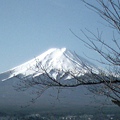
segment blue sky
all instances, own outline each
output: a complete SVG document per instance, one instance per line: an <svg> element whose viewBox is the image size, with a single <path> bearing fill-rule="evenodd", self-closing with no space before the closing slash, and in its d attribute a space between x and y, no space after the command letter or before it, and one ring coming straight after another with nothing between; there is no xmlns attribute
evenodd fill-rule
<svg viewBox="0 0 120 120"><path fill-rule="evenodd" d="M97 27L101 30L106 31L108 35L109 33L108 28L101 24L101 20L103 20L97 14L85 7L85 5L79 0L0 0L0 57L1 55L0 64L0 72L3 72L7 70L23 63L37 56L47 50L51 48L60 48L65 47L70 50L74 51L81 56L85 57L83 53L90 56L91 57L99 57L93 51L86 48L83 43L82 43L71 33L69 29L70 29L75 33L84 38L84 37L80 31L82 29L83 31L86 27L87 28L93 32L96 33ZM93 4L97 4L95 3L93 2ZM107 35L106 38L108 37Z"/></svg>

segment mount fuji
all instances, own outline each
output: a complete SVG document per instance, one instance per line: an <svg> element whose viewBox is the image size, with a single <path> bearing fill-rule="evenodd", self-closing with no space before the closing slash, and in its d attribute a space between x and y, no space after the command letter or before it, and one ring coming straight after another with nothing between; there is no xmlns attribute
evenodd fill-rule
<svg viewBox="0 0 120 120"><path fill-rule="evenodd" d="M76 76L80 76L90 72L89 70L91 70L96 73L98 73L99 72L96 66L91 63L87 60L77 55L77 54L70 51L65 48L57 49L59 48L52 48L40 55L33 59L7 71L0 74L0 79L1 81L5 81L10 79L16 76L27 77L32 77L34 78L40 76L43 72L44 74L44 70L54 78L58 78L57 77L62 75L63 76L65 71L70 72L71 72ZM69 76L68 75L66 79L68 79L71 77ZM59 69L59 73L58 71Z"/></svg>
<svg viewBox="0 0 120 120"><path fill-rule="evenodd" d="M83 78L85 74L90 72L91 69L93 73L94 72L97 73L99 72L96 66L91 63L87 60L79 56L75 53L70 51L65 48L57 49L59 48L52 48L42 54L31 60L9 70L0 74L0 111L5 111L6 113L6 107L8 111L8 112L17 111L21 110L20 106L27 106L25 105L30 103L28 102L37 95L35 94L30 94L37 90L39 91L40 90L39 86L33 87L31 87L25 91L16 91L15 87L13 87L18 85L20 81L16 76L18 76L22 78L26 77L32 79L30 78L35 78L40 77L44 74L46 73L48 74L56 80L60 80L59 77L65 78L61 81L64 83L69 82L70 84L74 82L76 83L77 82L73 80L69 74L66 74L69 76L62 77L66 73L63 71L67 71L72 73L76 76L83 76ZM60 99L60 103L56 101L56 95L58 98L58 94L57 90L53 87L50 88L43 94L42 95L39 100L38 100L31 106L31 110L36 110L36 109L40 110L47 109L45 110L52 109L53 107L54 102L56 104L56 108L62 108L64 111L64 108L73 108L71 109L78 107L80 105L91 105L92 98L93 94L92 94L88 91L86 87L82 86L78 86L73 90L72 88L64 89L60 89L61 92L59 94ZM86 95L86 93L89 94L89 99ZM26 111L30 110L26 107ZM47 78L48 82L49 84L49 80ZM42 81L44 82L44 78ZM24 82L24 79L20 79L23 80ZM25 79L28 80L30 79ZM24 114L24 109L23 112Z"/></svg>

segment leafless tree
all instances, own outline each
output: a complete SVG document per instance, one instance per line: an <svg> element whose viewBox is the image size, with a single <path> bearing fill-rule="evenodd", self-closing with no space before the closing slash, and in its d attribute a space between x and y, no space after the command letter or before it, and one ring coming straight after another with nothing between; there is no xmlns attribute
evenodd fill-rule
<svg viewBox="0 0 120 120"><path fill-rule="evenodd" d="M115 38L117 33L117 37L120 33L120 1L118 0L95 0L95 1L98 5L99 6L95 6L89 1L91 0L81 0L88 8L94 11L104 20L108 23L109 27L110 30L111 28L114 32L113 33L113 38L111 38L112 43L113 41L114 47L109 45L106 40L102 39L102 35L97 28L97 35L90 31L90 30L86 29L86 31L81 31L86 38L86 40L81 38L77 35L71 30L72 33L89 48L92 49L102 56L102 57L106 60L102 61L96 59L98 62L107 66L108 66L107 72L106 72L102 70L98 69L98 73L93 72L93 69L88 67L87 65L83 63L85 67L89 72L85 73L84 75L80 75L81 70L75 75L72 71L56 70L54 71L58 73L58 74L55 78L51 76L50 72L47 71L48 68L44 66L40 63L36 61L36 67L38 67L34 70L39 73L40 71L40 76L38 77L33 77L32 75L27 77L15 76L20 79L21 82L17 85L16 89L19 90L25 90L31 88L31 87L36 89L37 90L36 95L37 93L37 97L31 101L33 102L38 98L39 98L42 93L47 89L54 87L64 88L67 87L67 88L80 86L83 85L87 86L89 90L93 93L100 95L103 95L108 97L111 98L112 102L120 106L120 43L119 39ZM66 76L71 76L71 80L63 80L66 79ZM89 37L87 34L87 32L92 35ZM64 74L61 73L65 72L64 73ZM42 69L43 73L41 70Z"/></svg>
<svg viewBox="0 0 120 120"><path fill-rule="evenodd" d="M90 88L91 91L98 94L102 94L108 97L112 98L112 102L120 106L120 41L118 37L119 37L120 31L120 0L97 0L93 1L98 5L95 5L88 0L81 0L87 7L95 12L105 21L107 22L105 23L109 26L108 29L111 29L113 32L113 38L112 36L111 40L106 40L103 38L102 37L102 32L99 31L99 29L97 29L97 33L99 34L94 34L94 33L87 29L86 30L86 31L81 30L81 31L86 38L87 39L83 39L77 35L71 30L72 33L89 48L93 50L98 53L98 54L104 58L104 60L100 60L96 59L99 63L103 64L108 67L107 68L109 72L109 77L106 77L106 74L99 76L97 76L97 79L100 81L104 81L104 83L102 85L91 87ZM111 82L115 80L117 80L116 84ZM113 42L112 43L113 46L110 45L109 42ZM96 74L92 74L94 75L91 77L96 77ZM87 34L88 32L90 35L89 37Z"/></svg>

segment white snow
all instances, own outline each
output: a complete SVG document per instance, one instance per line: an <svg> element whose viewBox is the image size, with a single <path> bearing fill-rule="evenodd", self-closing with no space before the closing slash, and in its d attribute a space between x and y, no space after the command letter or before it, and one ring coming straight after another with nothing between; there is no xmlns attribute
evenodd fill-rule
<svg viewBox="0 0 120 120"><path fill-rule="evenodd" d="M4 81L16 76L19 75L27 76L32 75L34 77L38 76L44 72L42 69L44 69L43 68L55 78L56 78L58 74L59 74L57 70L59 70L61 74L64 74L63 70L64 71L70 71L76 75L83 75L88 72L89 72L88 68L92 69L93 71L98 72L95 66L91 64L86 60L83 58L79 57L74 53L73 53L65 48L60 49L56 48L52 48L35 58L25 63L7 71L8 72L1 73L0 75L3 74L8 74L9 72L9 76L8 77L3 79L2 81ZM52 69L54 72L51 73Z"/></svg>

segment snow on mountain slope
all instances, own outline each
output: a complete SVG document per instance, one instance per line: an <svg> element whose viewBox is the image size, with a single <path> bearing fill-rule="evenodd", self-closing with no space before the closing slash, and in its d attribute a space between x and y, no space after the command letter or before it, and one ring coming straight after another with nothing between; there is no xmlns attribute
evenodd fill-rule
<svg viewBox="0 0 120 120"><path fill-rule="evenodd" d="M89 72L89 69L97 73L98 73L98 71L96 67L92 64L90 62L74 53L73 53L65 48L60 49L54 48L52 48L35 58L25 63L7 71L0 74L0 80L4 81L19 75L24 76L29 76L36 77L40 75L46 71L46 72L50 74L55 78L60 73L63 74L64 74L64 71L70 71L76 75L84 75L84 74ZM59 70L59 73L58 72L57 70Z"/></svg>

